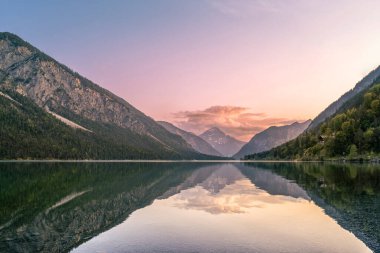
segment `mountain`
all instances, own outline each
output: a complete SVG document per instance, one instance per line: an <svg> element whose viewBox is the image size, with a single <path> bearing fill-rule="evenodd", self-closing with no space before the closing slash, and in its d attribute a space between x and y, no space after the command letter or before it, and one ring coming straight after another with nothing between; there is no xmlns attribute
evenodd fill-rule
<svg viewBox="0 0 380 253"><path fill-rule="evenodd" d="M336 101L331 104L314 119L313 120L310 125L309 124L308 130L314 129L315 128L327 119L333 115L348 101L364 90L366 89L374 83L374 81L380 77L380 66L379 66L362 79L361 81L356 84L354 88L350 90L343 95Z"/></svg>
<svg viewBox="0 0 380 253"><path fill-rule="evenodd" d="M338 111L315 128L308 130L292 141L288 142L269 151L257 154L247 155L246 159L280 159L313 160L336 159L365 160L379 159L380 151L380 76L369 85L343 104Z"/></svg>
<svg viewBox="0 0 380 253"><path fill-rule="evenodd" d="M0 110L1 138L0 159L35 158L86 159L134 159L138 158L151 159L183 159L204 158L181 138L169 132L155 121L138 110L121 98L104 89L58 62L15 35L7 32L0 34L0 78L1 106Z"/></svg>
<svg viewBox="0 0 380 253"><path fill-rule="evenodd" d="M291 140L299 136L310 124L311 120L300 123L296 122L290 125L281 126L277 127L278 126L272 126L261 132L257 134L234 155L234 158L240 159L247 155L252 154L258 153L269 150Z"/></svg>
<svg viewBox="0 0 380 253"><path fill-rule="evenodd" d="M214 127L206 131L200 135L201 138L207 142L215 149L224 156L229 157L230 157L238 151L245 143L245 142L240 141L228 135L227 135L218 128Z"/></svg>
<svg viewBox="0 0 380 253"><path fill-rule="evenodd" d="M159 121L156 123L158 123L171 133L181 136L187 143L191 145L192 148L200 153L215 156L221 156L223 155L216 150L208 143L200 137L190 132L185 131L179 128L168 122L163 121Z"/></svg>

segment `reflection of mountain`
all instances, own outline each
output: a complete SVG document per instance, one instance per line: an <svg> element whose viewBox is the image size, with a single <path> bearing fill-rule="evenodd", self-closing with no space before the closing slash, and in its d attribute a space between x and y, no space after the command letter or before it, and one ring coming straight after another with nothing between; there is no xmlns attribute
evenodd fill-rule
<svg viewBox="0 0 380 253"><path fill-rule="evenodd" d="M268 170L264 170L257 167L252 168L244 166L239 164L238 166L241 172L252 181L255 185L257 187L264 190L272 195L280 195L289 196L295 198L301 198L309 200L310 198L305 191L301 187L296 184Z"/></svg>
<svg viewBox="0 0 380 253"><path fill-rule="evenodd" d="M0 252L66 252L94 236L122 222L134 211L147 205L170 188L183 182L199 164L156 164L152 165L136 163L131 164L109 163L71 163L52 164L48 163L38 164L22 164L16 163L8 164L2 163L0 167L0 183L2 187L0 197Z"/></svg>
<svg viewBox="0 0 380 253"><path fill-rule="evenodd" d="M168 190L161 196L160 195L159 199L165 199L169 197L182 191L195 186L201 182L202 182L211 175L218 166L216 165L212 165L210 166L206 166L201 169L193 171L193 173L187 177L185 181L180 184L176 186L172 187Z"/></svg>
<svg viewBox="0 0 380 253"><path fill-rule="evenodd" d="M327 214L335 219L345 229L352 232L370 248L376 252L380 252L380 170L377 165L337 164L290 163L246 163L250 167L259 168L269 170L290 180L294 181L304 189L314 202L323 208ZM245 168L243 171L249 170L249 168Z"/></svg>
<svg viewBox="0 0 380 253"><path fill-rule="evenodd" d="M237 180L244 178L244 177L236 168L236 167L230 164L213 164L215 165L205 166L198 170L196 170L182 183L176 186L171 188L160 197L160 199L165 199L184 190L194 187L198 185L202 187L208 191L212 193L217 193L227 185L234 183Z"/></svg>
<svg viewBox="0 0 380 253"><path fill-rule="evenodd" d="M242 213L252 208L292 201L298 198L311 199L320 206L343 227L352 232L376 252L380 252L380 169L374 166L310 164L262 163L244 165L238 164L160 163L0 163L0 252L66 252L104 231L122 222L134 211L151 204L156 198L176 198L179 207L206 211L213 214L226 213Z"/></svg>
<svg viewBox="0 0 380 253"><path fill-rule="evenodd" d="M217 170L214 171L207 179L200 183L198 184L208 191L213 194L217 193L228 185L230 185L234 183L238 180L244 179L244 177L241 173L234 165L230 164L222 164L224 165L219 165Z"/></svg>
<svg viewBox="0 0 380 253"><path fill-rule="evenodd" d="M254 184L248 188L258 188L272 195L276 195L289 196L295 198L302 198L307 200L311 199L302 188L296 184L270 171L257 168L249 168L240 164L219 164L207 166L195 171L181 184L170 189L161 196L160 199L164 199L188 189L197 186L201 187L208 192L207 194L215 195L230 185L236 184L237 181L249 178L248 179ZM243 189L236 186L244 193L247 189ZM252 189L248 189L250 193L254 192L256 194L256 190L251 192Z"/></svg>
<svg viewBox="0 0 380 253"><path fill-rule="evenodd" d="M267 204L278 204L287 201L292 201L296 198L303 198L308 200L309 198L304 190L296 184L275 174L270 171L257 168L248 168L238 164L220 164L216 165L208 166L195 171L182 184L172 188L164 194L161 198L166 198L173 195L176 202L176 206L181 208L205 211L212 214L231 213L245 213L249 208L256 207L261 207ZM283 198L287 196L292 198Z"/></svg>

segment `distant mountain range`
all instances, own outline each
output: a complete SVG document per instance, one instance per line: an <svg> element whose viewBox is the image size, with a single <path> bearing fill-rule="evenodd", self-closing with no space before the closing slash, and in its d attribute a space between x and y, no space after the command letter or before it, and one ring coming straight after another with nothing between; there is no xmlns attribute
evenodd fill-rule
<svg viewBox="0 0 380 253"><path fill-rule="evenodd" d="M331 105L318 116L313 121L307 130L297 138L284 144L265 152L246 156L247 159L283 159L312 160L335 159L368 160L375 159L379 159L380 149L380 67L378 67L356 85L354 89L348 92Z"/></svg>
<svg viewBox="0 0 380 253"><path fill-rule="evenodd" d="M311 120L300 123L296 122L292 124L283 126L272 126L261 132L257 134L234 155L234 158L239 159L244 158L246 155L258 153L269 150L293 139L299 136L310 124Z"/></svg>
<svg viewBox="0 0 380 253"><path fill-rule="evenodd" d="M224 156L216 150L207 142L200 137L190 132L185 131L179 128L168 122L162 121L158 121L158 123L171 133L176 134L182 137L187 143L191 145L192 148L200 153L215 156Z"/></svg>
<svg viewBox="0 0 380 253"><path fill-rule="evenodd" d="M207 142L215 149L224 156L227 157L231 157L246 143L244 142L236 139L226 134L218 128L214 127L206 131L200 135L201 138Z"/></svg>
<svg viewBox="0 0 380 253"><path fill-rule="evenodd" d="M380 66L371 72L349 91L328 107L313 120L281 127L271 127L256 135L247 143L238 140L224 133L216 127L210 129L198 136L180 129L167 122L156 122L121 98L104 89L58 62L15 35L7 32L0 34L0 159L214 159L221 156L228 157L258 159L321 159L335 157L372 157L380 153L380 84Z"/></svg>
<svg viewBox="0 0 380 253"><path fill-rule="evenodd" d="M121 98L104 89L58 62L12 33L0 33L0 159L44 159L48 158L65 159L201 159L210 157L201 154L195 150L179 136L171 133L163 127Z"/></svg>

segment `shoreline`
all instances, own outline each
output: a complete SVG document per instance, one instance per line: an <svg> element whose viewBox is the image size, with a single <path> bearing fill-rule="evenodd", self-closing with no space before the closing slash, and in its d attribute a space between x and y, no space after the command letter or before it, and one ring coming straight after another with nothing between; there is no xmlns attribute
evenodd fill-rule
<svg viewBox="0 0 380 253"><path fill-rule="evenodd" d="M35 159L37 160L29 159L16 159L14 160L0 160L0 164L2 162L79 162L77 163L84 162L82 163L89 162L94 162L92 163L101 162L109 162L132 163L169 163L173 162L180 163L186 163L190 162L199 163L250 163L254 162L265 163L269 162L278 163L289 163L320 162L324 161L303 161L281 160L165 160L153 160L155 159L149 160L145 159L143 160L121 160L117 159L113 160L95 160L90 159L88 160L74 160L70 159L66 160L54 159Z"/></svg>
<svg viewBox="0 0 380 253"><path fill-rule="evenodd" d="M66 160L54 159L35 159L37 160L29 159L17 159L13 160L0 160L0 163L29 163L27 162L34 163L325 163L329 162L344 163L379 163L379 161L372 161L366 160L362 161L354 160L311 160L307 161L297 160L153 160L127 160L94 160L91 159L87 160L74 160L70 159Z"/></svg>

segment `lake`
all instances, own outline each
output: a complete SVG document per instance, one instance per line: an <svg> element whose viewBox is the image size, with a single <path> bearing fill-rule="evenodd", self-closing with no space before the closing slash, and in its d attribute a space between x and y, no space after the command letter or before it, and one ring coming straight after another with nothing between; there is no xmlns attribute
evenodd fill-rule
<svg viewBox="0 0 380 253"><path fill-rule="evenodd" d="M160 162L0 162L0 252L71 252L75 253L94 252L134 252L176 252L261 252L265 253L278 252L340 252L345 253L380 252L380 165L365 164L301 163Z"/></svg>

